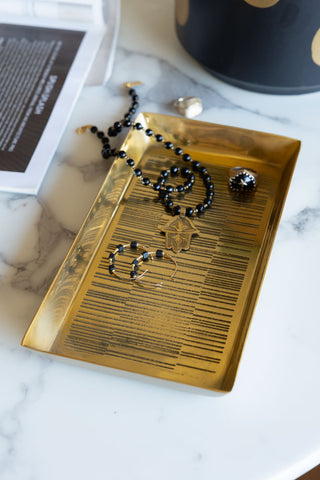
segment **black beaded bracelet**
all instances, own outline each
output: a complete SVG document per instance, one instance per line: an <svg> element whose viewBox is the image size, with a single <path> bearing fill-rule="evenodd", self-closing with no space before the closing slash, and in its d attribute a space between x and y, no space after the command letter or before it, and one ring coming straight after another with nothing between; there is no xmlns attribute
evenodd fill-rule
<svg viewBox="0 0 320 480"><path fill-rule="evenodd" d="M175 192L179 194L190 191L195 181L195 174L187 167L180 168L176 165L168 169L162 171L160 176L158 179L156 184L153 184L153 188L159 192L159 197L165 206L167 211L173 215L180 215L182 211L180 205L174 205L171 194ZM206 168L199 166L199 162L193 162L195 168L193 170L198 172L203 182L203 184L206 190L206 196L203 203L199 204L194 208L188 206L185 210L186 216L191 217L194 213L198 215L204 212L205 208L207 208L211 205L214 194L214 186L208 173ZM182 177L187 178L183 185L171 186L173 185L166 185L166 182L170 176L177 176L180 174Z"/></svg>
<svg viewBox="0 0 320 480"><path fill-rule="evenodd" d="M109 273L116 276L117 278L122 279L121 275L117 274L115 263L116 257L119 253L123 253L125 249L129 247L132 250L142 250L142 254L143 256L147 252L147 248L141 244L136 241L132 241L128 244L118 244L114 251L109 254Z"/></svg>
<svg viewBox="0 0 320 480"><path fill-rule="evenodd" d="M141 263L142 263L150 259L154 260L154 258L159 259L167 259L175 265L175 269L170 278L173 280L177 271L177 263L175 259L170 255L160 248L155 251L150 251L152 252L146 251L144 252L132 262L132 265L130 275L131 280L137 281L140 285L144 285L142 284L141 279L145 274L149 270L145 270L142 274L138 275L138 269ZM156 286L162 286L162 282L153 285Z"/></svg>
<svg viewBox="0 0 320 480"><path fill-rule="evenodd" d="M131 106L120 121L118 121L108 128L108 137L95 126L87 125L78 130L79 134L87 128L100 139L103 145L101 153L104 158L117 157L126 160L127 165L131 168L134 175L139 178L142 184L151 188L158 193L167 211L173 215L180 215L183 209L178 205L174 205L173 200L170 194L175 193L183 193L190 192L195 181L194 173L198 172L202 178L204 186L206 190L206 195L203 201L194 207L187 207L185 210L185 215L191 217L195 214L200 215L212 205L214 194L214 185L206 168L201 166L200 162L193 160L190 154L183 151L181 147L175 146L171 141L165 141L162 134L156 134L149 128L144 128L140 122L133 122L132 117L138 106L138 96L135 89L131 88L128 93L132 100ZM151 137L157 142L162 144L165 149L173 151L175 155L191 166L179 168L176 164L169 169L161 171L159 176L156 181L152 182L148 177L144 175L141 169L137 167L134 160L128 156L124 150L118 150L111 147L109 137L115 137L122 131L123 127L131 127L136 130L144 132L146 136ZM174 176L180 175L186 179L184 183L175 187L166 184L169 175Z"/></svg>
<svg viewBox="0 0 320 480"><path fill-rule="evenodd" d="M199 216L212 206L214 195L214 185L210 175L206 168L202 166L199 161L193 160L190 154L186 152L180 147L175 145L170 141L166 141L162 134L153 132L151 128L146 128L139 122L132 121L132 117L138 106L138 102L139 98L134 88L130 88L129 95L131 98L131 106L120 121L116 122L107 129L108 136L102 131L95 126L90 125L86 125L78 129L77 132L81 133L88 129L99 138L103 145L101 152L103 158L117 157L126 161L126 163L132 170L133 175L140 180L142 185L146 186L158 193L160 199L164 205L167 212L175 216L179 216L179 221L173 220L167 225L161 227L161 231L166 234L166 247L171 248L176 253L189 248L192 236L199 233L197 229L190 220L195 214ZM163 146L166 150L170 150L186 164L185 168L174 165L169 169L162 170L155 181L151 181L150 178L144 175L141 168L137 167L133 158L129 157L126 151L112 148L109 137L115 137L125 128L130 128L130 127L145 134L147 136ZM199 174L206 192L205 197L202 202L193 207L187 207L183 210L180 205L175 205L172 196L175 192L178 195L190 193L193 188L196 173ZM175 186L166 184L169 177L178 175L185 179L184 183ZM115 268L112 261L110 264L110 273L114 273ZM176 231L178 232L182 231L186 233L177 237Z"/></svg>

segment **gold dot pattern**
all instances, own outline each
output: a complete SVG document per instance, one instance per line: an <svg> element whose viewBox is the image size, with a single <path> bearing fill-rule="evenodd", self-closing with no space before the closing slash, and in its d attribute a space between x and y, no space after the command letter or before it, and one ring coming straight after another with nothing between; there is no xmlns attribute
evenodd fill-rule
<svg viewBox="0 0 320 480"><path fill-rule="evenodd" d="M189 17L189 0L176 0L175 5L176 13L176 17L178 24L182 26L185 25Z"/></svg>
<svg viewBox="0 0 320 480"><path fill-rule="evenodd" d="M316 33L313 39L311 47L312 59L314 63L320 66L320 28L319 28Z"/></svg>
<svg viewBox="0 0 320 480"><path fill-rule="evenodd" d="M244 0L246 3L252 6L259 8L268 8L273 6L279 2L281 0Z"/></svg>

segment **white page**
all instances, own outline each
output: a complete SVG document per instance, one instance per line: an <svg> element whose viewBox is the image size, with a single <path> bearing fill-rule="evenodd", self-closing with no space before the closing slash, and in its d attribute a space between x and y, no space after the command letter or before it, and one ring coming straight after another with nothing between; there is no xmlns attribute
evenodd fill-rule
<svg viewBox="0 0 320 480"><path fill-rule="evenodd" d="M0 170L0 191L13 191L36 194L49 165L82 87L95 60L99 47L103 46L102 52L107 70L97 74L101 81L105 75L109 77L113 58L114 46L118 17L112 24L108 33L108 27L101 21L99 25L95 24L70 23L58 20L50 20L41 18L16 16L2 18L2 23L25 26L31 26L52 29L57 29L75 32L84 32L84 36L56 101L38 142L34 150L25 172ZM9 142L7 152L0 152L0 157L5 155L5 162L10 159L10 155L14 153L15 149L18 151L19 138L16 146L11 140L11 152ZM26 123L25 130L26 138L30 138L33 134L32 126ZM46 94L50 89L50 81L45 86L45 90L42 97L46 100ZM41 101L31 113L36 114L36 108L41 111ZM107 48L111 49L110 58L108 58ZM20 162L22 156L16 155ZM19 140L23 143L23 137ZM14 167L10 163L10 169ZM27 132L28 128L31 133Z"/></svg>

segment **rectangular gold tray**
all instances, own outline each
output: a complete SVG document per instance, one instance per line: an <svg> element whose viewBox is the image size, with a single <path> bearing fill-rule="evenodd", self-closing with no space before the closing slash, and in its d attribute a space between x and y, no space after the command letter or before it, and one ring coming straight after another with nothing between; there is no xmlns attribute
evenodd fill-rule
<svg viewBox="0 0 320 480"><path fill-rule="evenodd" d="M22 345L45 352L104 366L151 376L213 390L226 392L232 389L244 344L300 147L298 140L253 131L156 114L143 113L136 120L156 132L161 132L165 139L183 147L193 158L206 166L214 182L215 192L213 207L193 221L200 234L192 238L190 249L173 255L178 266L175 279L170 279L175 266L167 259L150 261L143 264L140 271L149 270L142 278L144 287L129 280L130 262L140 253L127 251L124 255L117 255L116 264L121 280L110 274L108 257L118 244L127 244L135 240L153 250L164 249L165 241L160 227L171 219L153 190L142 185L122 158L114 162L90 211L22 341ZM149 178L156 179L161 171L180 161L175 154L145 135L133 130L128 135L122 147ZM260 173L257 191L248 195L230 192L227 182L229 169L235 166L244 166ZM204 199L203 184L196 179L192 193L186 194L181 206L194 206Z"/></svg>

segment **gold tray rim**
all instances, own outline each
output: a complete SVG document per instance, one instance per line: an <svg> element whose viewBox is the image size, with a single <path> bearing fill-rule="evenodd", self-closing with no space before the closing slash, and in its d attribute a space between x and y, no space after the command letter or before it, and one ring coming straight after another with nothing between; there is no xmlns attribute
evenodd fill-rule
<svg viewBox="0 0 320 480"><path fill-rule="evenodd" d="M250 319L238 340L241 345L238 349L238 356L235 365L229 365L233 372L228 374L231 379L221 388L212 388L213 391L227 392L231 391L234 383L253 315L272 249L273 244L287 196L295 166L301 145L300 141L292 138L275 134L225 125L186 119L169 115L165 115L146 112L141 112L135 120L140 122L146 126L154 121L163 124L175 122L181 124L188 125L191 129L193 124L201 125L205 128L222 130L226 130L232 134L252 136L265 139L272 143L273 141L287 143L292 147L291 158L291 168L288 172L286 179L283 186L284 188L281 201L276 216L276 222L273 223L273 228L268 233L270 239L263 260L263 264L260 268L254 296L255 300L250 303L250 311L249 315ZM52 352L45 347L33 338L41 318L40 314L43 307L49 300L58 281L68 262L74 253L85 230L93 214L95 206L104 191L106 185L114 175L118 167L118 163L116 159L110 168L102 185L78 232L56 274L35 315L25 333L21 342L22 346L47 353L57 355L63 358L69 358L84 363L96 363L94 362L87 362L72 356L67 356ZM120 148L125 149L129 143L133 133L131 129ZM106 223L100 234L101 239L112 219L112 214L106 219ZM119 203L131 179L130 175L128 175L128 180L125 188L119 198ZM98 243L93 249L90 255L91 260L94 256L94 253L98 248ZM73 299L69 300L71 305L77 293L75 289ZM116 370L118 368L101 366L104 368ZM82 272L82 276L86 274L87 268ZM140 375L145 375L138 372L134 372ZM146 148L148 144L146 141Z"/></svg>

